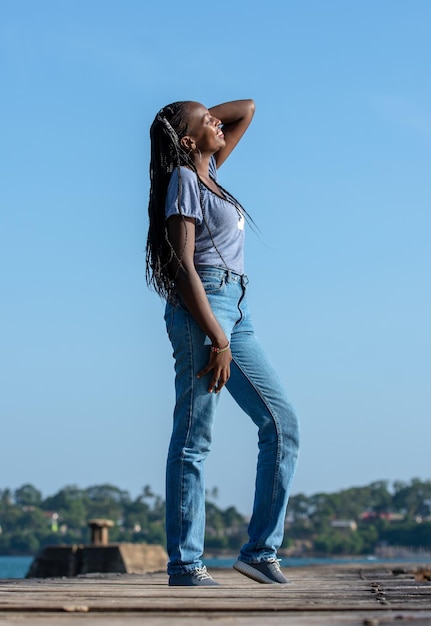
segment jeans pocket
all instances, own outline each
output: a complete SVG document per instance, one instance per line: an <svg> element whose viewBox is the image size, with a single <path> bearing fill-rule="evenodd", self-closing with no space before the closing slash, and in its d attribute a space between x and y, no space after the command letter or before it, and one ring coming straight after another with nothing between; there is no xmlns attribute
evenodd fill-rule
<svg viewBox="0 0 431 626"><path fill-rule="evenodd" d="M203 272L199 274L202 283L207 294L216 293L222 292L225 286L225 276L221 275L213 274L209 272L207 273Z"/></svg>

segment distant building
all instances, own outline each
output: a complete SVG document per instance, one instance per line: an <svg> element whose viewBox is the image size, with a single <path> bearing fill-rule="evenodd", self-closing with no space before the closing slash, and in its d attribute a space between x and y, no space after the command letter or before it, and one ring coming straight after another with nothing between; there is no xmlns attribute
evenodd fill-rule
<svg viewBox="0 0 431 626"><path fill-rule="evenodd" d="M377 513L373 511L366 511L360 515L360 519L366 521L378 519L390 521L391 522L404 521L405 517L404 513L384 512Z"/></svg>
<svg viewBox="0 0 431 626"><path fill-rule="evenodd" d="M353 520L335 519L330 522L330 524L331 528L353 532L357 530L357 523Z"/></svg>
<svg viewBox="0 0 431 626"><path fill-rule="evenodd" d="M53 511L44 511L43 514L44 516L48 521L50 525L52 533L53 532L58 532L59 528L59 515L57 512Z"/></svg>

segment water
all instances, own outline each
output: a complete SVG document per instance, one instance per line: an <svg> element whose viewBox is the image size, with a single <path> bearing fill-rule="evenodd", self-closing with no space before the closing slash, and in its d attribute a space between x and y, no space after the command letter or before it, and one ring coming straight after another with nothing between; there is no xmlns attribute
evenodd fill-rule
<svg viewBox="0 0 431 626"><path fill-rule="evenodd" d="M12 557L8 556L0 556L0 578L24 578L34 558L30 556L16 556Z"/></svg>
<svg viewBox="0 0 431 626"><path fill-rule="evenodd" d="M335 558L288 558L281 559L281 567L300 567L329 564L344 564L397 563L425 563L429 565L431 561L431 557L414 556L410 558L383 559L371 556L367 557ZM33 559L31 556L0 556L0 579L11 578L24 578L28 570ZM205 559L205 564L209 569L222 568L231 568L236 559L234 558L221 558L217 559Z"/></svg>

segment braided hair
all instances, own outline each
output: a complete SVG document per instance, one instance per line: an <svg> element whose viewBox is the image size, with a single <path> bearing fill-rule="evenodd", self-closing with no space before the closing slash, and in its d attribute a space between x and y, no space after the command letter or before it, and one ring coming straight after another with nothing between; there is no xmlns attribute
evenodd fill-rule
<svg viewBox="0 0 431 626"><path fill-rule="evenodd" d="M181 260L182 254L178 255L174 249L169 239L165 216L165 203L170 177L175 168L178 172L178 208L186 230L186 242L187 236L187 226L181 211L181 194L182 188L180 167L185 166L194 171L198 177L200 201L204 222L208 230L211 240L223 263L227 267L221 254L215 244L206 220L202 195L202 185L194 162L190 155L181 144L181 139L188 133L187 109L190 101L179 101L164 107L157 114L150 128L151 149L150 172L150 193L148 209L149 221L149 226L146 249L146 276L147 284L155 290L161 297L170 301L176 301L174 279L172 272L172 260L176 262L178 272L182 265ZM218 185L227 200L233 204L246 218L250 217L233 196Z"/></svg>
<svg viewBox="0 0 431 626"><path fill-rule="evenodd" d="M173 171L177 168L180 175L180 166L184 165L196 171L195 164L181 144L181 138L186 135L188 129L186 115L187 101L180 101L169 105L161 109L157 114L150 128L151 149L150 172L150 193L148 210L149 220L149 226L146 250L146 276L147 284L155 289L160 296L168 300L172 298L174 290L173 280L170 269L170 263L174 258L180 265L182 259L178 257L169 240L165 217L165 201L170 178ZM181 193L181 178L179 174L179 200Z"/></svg>

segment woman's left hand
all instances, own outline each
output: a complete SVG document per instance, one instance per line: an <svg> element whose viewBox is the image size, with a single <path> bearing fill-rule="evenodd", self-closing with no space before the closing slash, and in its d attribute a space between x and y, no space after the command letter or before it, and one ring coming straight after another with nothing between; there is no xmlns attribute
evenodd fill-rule
<svg viewBox="0 0 431 626"><path fill-rule="evenodd" d="M199 378L212 371L213 373L210 384L208 388L208 393L219 393L224 385L226 384L230 376L230 363L232 359L231 349L229 349L221 353L210 352L210 357L207 365L196 375Z"/></svg>

